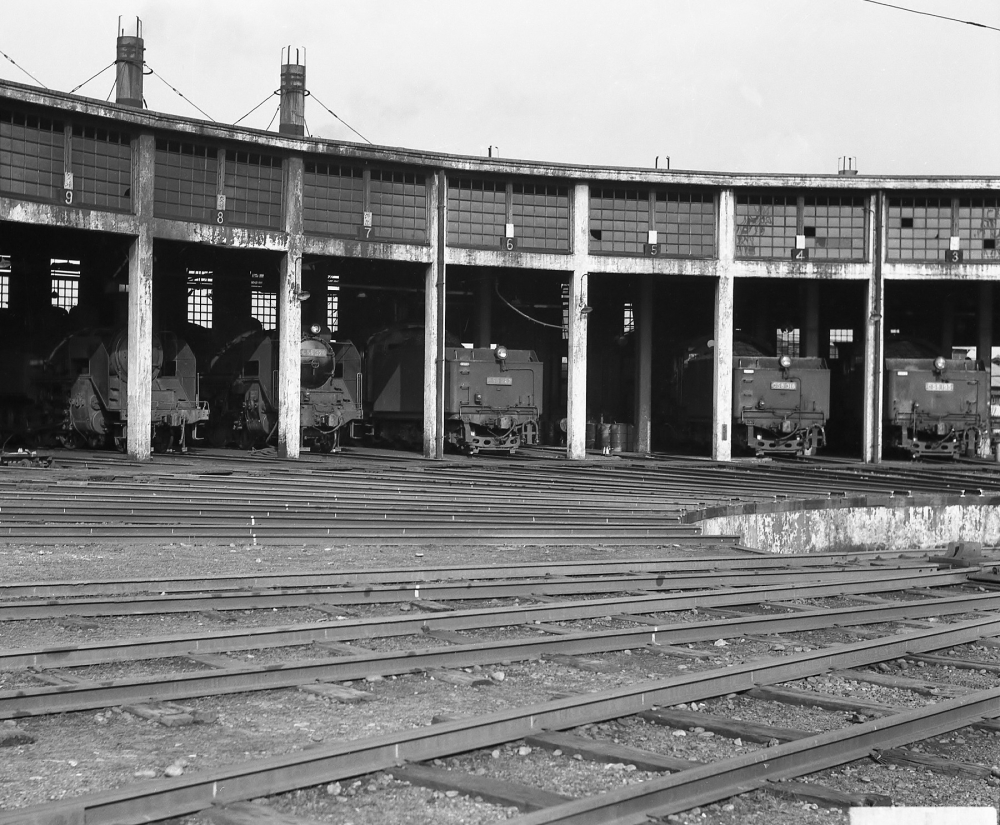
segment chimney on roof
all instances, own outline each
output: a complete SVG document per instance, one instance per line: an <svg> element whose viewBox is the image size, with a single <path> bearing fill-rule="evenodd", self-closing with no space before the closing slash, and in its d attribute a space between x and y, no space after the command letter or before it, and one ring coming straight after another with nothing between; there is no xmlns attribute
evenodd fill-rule
<svg viewBox="0 0 1000 825"><path fill-rule="evenodd" d="M838 161L838 174L843 175L857 175L858 171L856 163L856 157L848 156L841 156Z"/></svg>
<svg viewBox="0 0 1000 825"><path fill-rule="evenodd" d="M305 50L302 48L302 63L299 62L299 49L296 49L295 62L291 63L291 47L287 46L287 55L283 49L281 71L279 133L296 136L305 136L305 125L304 106L306 93L305 70Z"/></svg>
<svg viewBox="0 0 1000 825"><path fill-rule="evenodd" d="M116 103L137 108L143 108L143 83L144 45L141 20L136 17L136 32L134 36L125 34L119 16L116 61Z"/></svg>

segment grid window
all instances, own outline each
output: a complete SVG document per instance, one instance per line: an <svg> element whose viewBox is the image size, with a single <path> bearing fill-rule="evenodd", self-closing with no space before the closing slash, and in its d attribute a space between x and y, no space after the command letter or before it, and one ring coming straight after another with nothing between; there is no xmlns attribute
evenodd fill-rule
<svg viewBox="0 0 1000 825"><path fill-rule="evenodd" d="M736 254L738 258L790 258L790 252L795 246L797 219L797 198L793 196L762 194L737 195L736 212Z"/></svg>
<svg viewBox="0 0 1000 825"><path fill-rule="evenodd" d="M333 275L329 275L327 281L327 324L331 334L339 330L339 276Z"/></svg>
<svg viewBox="0 0 1000 825"><path fill-rule="evenodd" d="M519 183L512 186L512 219L519 248L555 252L570 252L570 210L568 189L563 186L541 184Z"/></svg>
<svg viewBox="0 0 1000 825"><path fill-rule="evenodd" d="M590 233L589 248L591 253L642 254L648 238L649 222L648 193L644 191L627 190L592 189L590 199Z"/></svg>
<svg viewBox="0 0 1000 825"><path fill-rule="evenodd" d="M9 309L10 287L11 260L9 256L4 255L0 255L0 309Z"/></svg>
<svg viewBox="0 0 1000 825"><path fill-rule="evenodd" d="M452 246L497 248L505 236L506 210L506 184L502 182L468 179L453 179L448 181L448 244Z"/></svg>
<svg viewBox="0 0 1000 825"><path fill-rule="evenodd" d="M829 356L832 360L840 358L840 352L838 348L838 344L847 343L853 343L853 329L831 329L829 343Z"/></svg>
<svg viewBox="0 0 1000 825"><path fill-rule="evenodd" d="M964 259L973 261L996 260L1000 257L1000 198L963 198L959 200L958 211L958 234L960 238L960 244Z"/></svg>
<svg viewBox="0 0 1000 825"><path fill-rule="evenodd" d="M950 246L952 215L952 198L924 197L895 197L889 199L887 234L887 257L891 260L940 261Z"/></svg>
<svg viewBox="0 0 1000 825"><path fill-rule="evenodd" d="M623 334L627 334L633 332L635 328L634 311L632 303L625 303L623 315Z"/></svg>
<svg viewBox="0 0 1000 825"><path fill-rule="evenodd" d="M321 164L309 162L305 164L303 209L304 231L309 233L355 237L358 228L363 225L364 182L362 169L332 164Z"/></svg>
<svg viewBox="0 0 1000 825"><path fill-rule="evenodd" d="M0 109L0 191L30 198L48 200L58 198L63 184L65 138L62 123Z"/></svg>
<svg viewBox="0 0 1000 825"><path fill-rule="evenodd" d="M154 204L155 216L203 222L214 222L216 204L218 164L216 150L193 144L157 139L155 159Z"/></svg>
<svg viewBox="0 0 1000 825"><path fill-rule="evenodd" d="M79 304L80 264L79 260L51 259L50 263L51 283L51 305L68 311Z"/></svg>
<svg viewBox="0 0 1000 825"><path fill-rule="evenodd" d="M277 296L275 292L266 290L264 286L265 282L264 275L251 273L251 316L259 322L264 330L272 330L277 328Z"/></svg>
<svg viewBox="0 0 1000 825"><path fill-rule="evenodd" d="M372 238L381 240L426 242L426 177L410 173L373 170L370 177L370 206L373 218Z"/></svg>
<svg viewBox="0 0 1000 825"><path fill-rule="evenodd" d="M714 257L716 253L716 214L714 196L709 194L674 192L657 192L655 196L655 224L652 228L657 230L657 242L663 254L691 257Z"/></svg>
<svg viewBox="0 0 1000 825"><path fill-rule="evenodd" d="M282 162L280 158L260 154L236 151L226 158L226 219L234 224L276 230L281 229L282 207Z"/></svg>
<svg viewBox="0 0 1000 825"><path fill-rule="evenodd" d="M76 204L122 211L131 211L132 161L132 149L129 135L101 128L75 125L73 129L72 152L72 169L74 176L74 199Z"/></svg>
<svg viewBox="0 0 1000 825"><path fill-rule="evenodd" d="M866 223L866 209L864 197L833 195L829 196L811 196L804 198L803 215L803 229L805 237L805 246L811 259L822 260L849 260L860 261L865 259Z"/></svg>
<svg viewBox="0 0 1000 825"><path fill-rule="evenodd" d="M188 270L187 277L188 288L187 317L188 322L199 325L207 329L213 328L213 273L209 271L202 271Z"/></svg>
<svg viewBox="0 0 1000 825"><path fill-rule="evenodd" d="M800 331L798 328L790 329L782 329L780 328L776 330L776 350L778 355L787 355L793 357L798 357L800 353Z"/></svg>

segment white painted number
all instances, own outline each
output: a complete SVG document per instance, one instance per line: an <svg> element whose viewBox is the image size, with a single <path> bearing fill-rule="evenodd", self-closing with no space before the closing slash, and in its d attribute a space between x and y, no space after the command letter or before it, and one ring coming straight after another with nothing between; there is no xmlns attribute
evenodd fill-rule
<svg viewBox="0 0 1000 825"><path fill-rule="evenodd" d="M218 210L216 220L218 225L224 224L224 211Z"/></svg>
<svg viewBox="0 0 1000 825"><path fill-rule="evenodd" d="M504 249L507 251L513 251L515 248L514 238L504 238Z"/></svg>
<svg viewBox="0 0 1000 825"><path fill-rule="evenodd" d="M67 205L71 205L73 201L73 190L64 190L64 200Z"/></svg>

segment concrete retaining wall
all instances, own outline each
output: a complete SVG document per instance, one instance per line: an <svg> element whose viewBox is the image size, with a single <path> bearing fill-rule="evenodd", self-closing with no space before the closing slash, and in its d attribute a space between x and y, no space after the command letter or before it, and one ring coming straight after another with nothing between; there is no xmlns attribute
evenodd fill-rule
<svg viewBox="0 0 1000 825"><path fill-rule="evenodd" d="M837 551L851 549L874 550L880 549L899 550L933 546L953 541L977 541L987 545L1000 545L1000 496L868 496L744 505L728 508L715 508L687 514L684 520L702 527L705 535L739 535L746 546L778 553Z"/></svg>

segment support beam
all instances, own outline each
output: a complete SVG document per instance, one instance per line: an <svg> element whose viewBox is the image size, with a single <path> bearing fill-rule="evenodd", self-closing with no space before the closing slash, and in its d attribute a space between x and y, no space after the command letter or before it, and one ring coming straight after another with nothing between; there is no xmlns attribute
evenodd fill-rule
<svg viewBox="0 0 1000 825"><path fill-rule="evenodd" d="M634 449L640 453L650 453L652 449L651 440L652 392L652 353L654 306L654 286L653 275L645 274L640 276L639 300L634 307L634 316L637 334L636 347L636 373L635 377L636 393L635 407L636 411L636 441Z"/></svg>
<svg viewBox="0 0 1000 825"><path fill-rule="evenodd" d="M727 461L732 459L732 377L734 318L735 223L735 195L732 189L724 189L719 192L719 263L716 293L714 338L715 346L713 408L712 458L719 461Z"/></svg>
<svg viewBox="0 0 1000 825"><path fill-rule="evenodd" d="M976 346L977 344L977 359L982 361L987 372L991 372L991 364L993 341L994 311L994 291L992 282L979 282L979 291Z"/></svg>
<svg viewBox="0 0 1000 825"><path fill-rule="evenodd" d="M475 289L476 311L476 320L474 342L474 347L489 347L492 342L492 313L493 303L492 299L496 275L488 271L480 274L476 281Z"/></svg>
<svg viewBox="0 0 1000 825"><path fill-rule="evenodd" d="M574 187L573 216L573 227L574 257L578 265L574 267L569 279L568 315L567 458L577 460L586 458L587 346L588 317L589 313L586 263L589 246L589 185L579 184Z"/></svg>
<svg viewBox="0 0 1000 825"><path fill-rule="evenodd" d="M432 205L428 230L434 261L427 267L425 275L425 311L423 415L423 457L440 459L444 457L444 351L446 262L446 208L447 182L444 172L438 172L431 180L429 201Z"/></svg>
<svg viewBox="0 0 1000 825"><path fill-rule="evenodd" d="M154 196L155 137L151 135L143 135L138 138L135 164L133 174L133 199L139 232L129 249L128 334L128 373L131 378L127 385L127 414L126 435L128 454L136 461L148 461L151 455L152 377L153 330L152 325L153 250L152 224Z"/></svg>
<svg viewBox="0 0 1000 825"><path fill-rule="evenodd" d="M285 160L285 230L288 236L288 248L281 261L278 297L278 455L282 458L298 459L301 447L301 398L301 304L302 252L304 243L302 218L304 178L304 164L302 159L296 157Z"/></svg>
<svg viewBox="0 0 1000 825"><path fill-rule="evenodd" d="M805 285L805 317L802 355L808 357L822 357L829 353L824 354L820 349L820 285L818 281L808 281Z"/></svg>
<svg viewBox="0 0 1000 825"><path fill-rule="evenodd" d="M867 288L864 324L865 334L865 355L863 421L863 451L862 458L865 463L880 463L882 458L884 359L884 323L883 316L885 310L883 268L886 252L885 225L884 211L886 207L884 193L880 192L871 197L873 218L869 231L869 248L873 249L871 271Z"/></svg>

